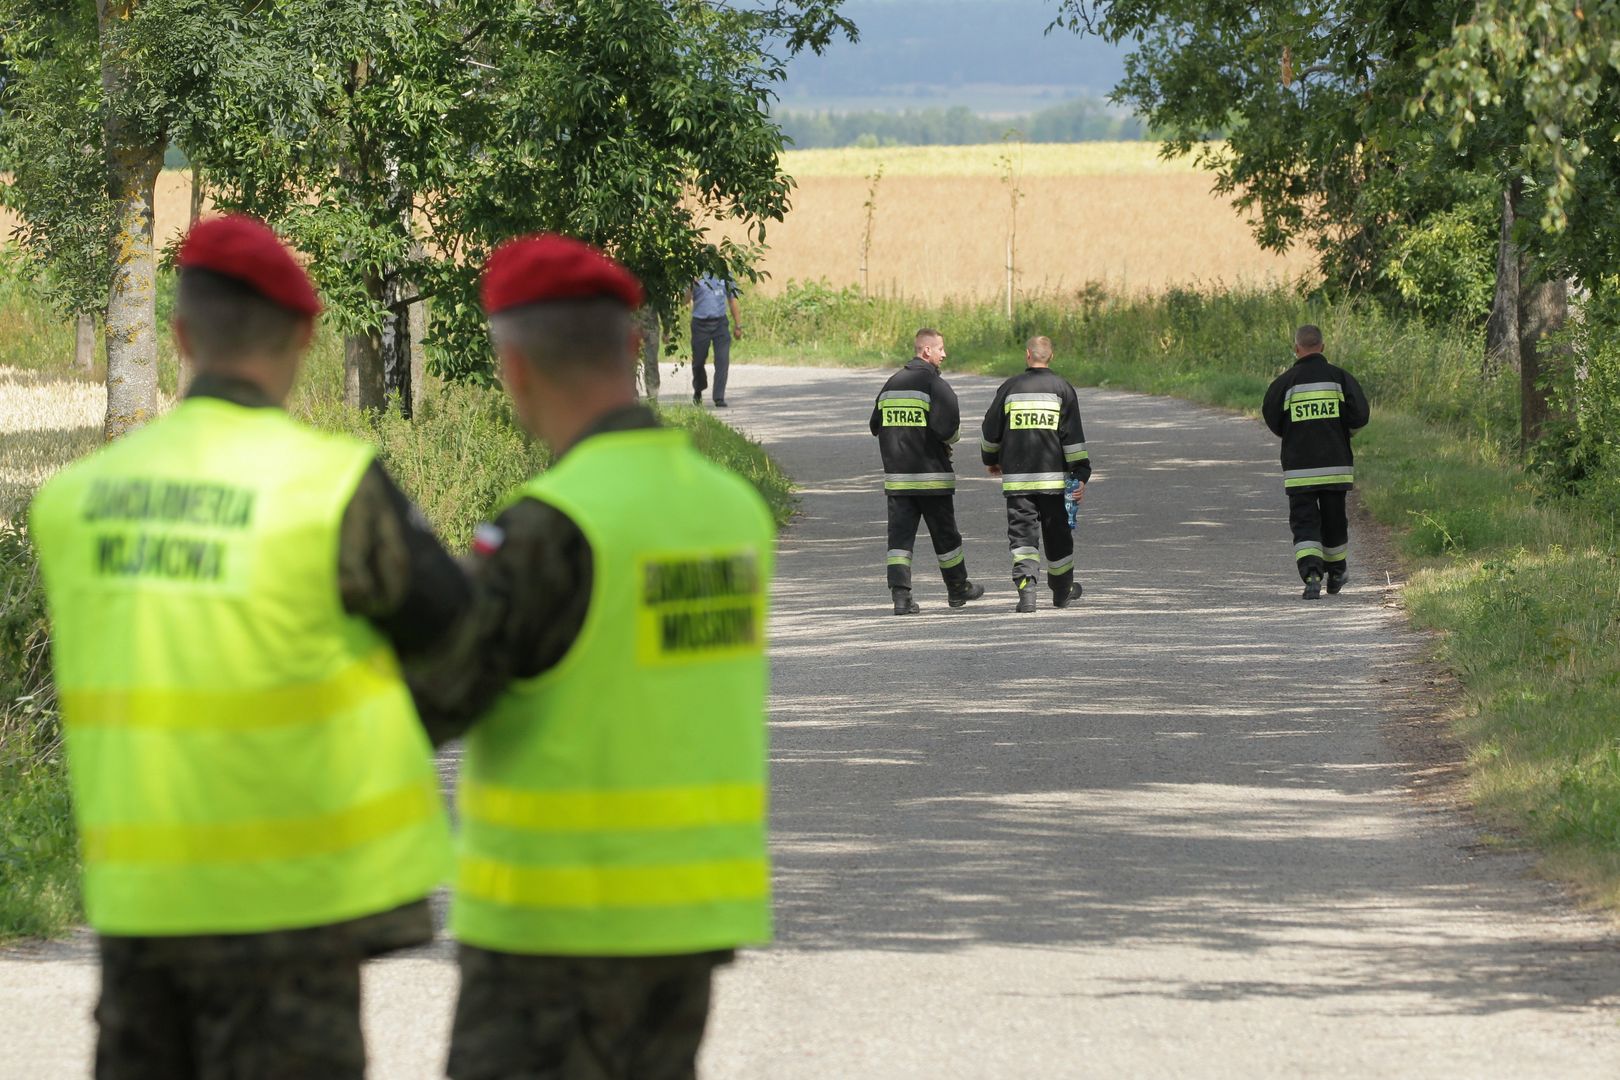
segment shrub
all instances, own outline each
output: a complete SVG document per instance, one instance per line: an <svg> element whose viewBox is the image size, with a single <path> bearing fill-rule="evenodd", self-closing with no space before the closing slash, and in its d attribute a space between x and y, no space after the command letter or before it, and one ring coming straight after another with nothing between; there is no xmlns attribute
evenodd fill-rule
<svg viewBox="0 0 1620 1080"><path fill-rule="evenodd" d="M1431 215L1403 235L1384 266L1383 274L1403 300L1424 315L1459 315L1482 319L1490 310L1494 291L1495 261L1494 224L1490 207L1467 204Z"/></svg>

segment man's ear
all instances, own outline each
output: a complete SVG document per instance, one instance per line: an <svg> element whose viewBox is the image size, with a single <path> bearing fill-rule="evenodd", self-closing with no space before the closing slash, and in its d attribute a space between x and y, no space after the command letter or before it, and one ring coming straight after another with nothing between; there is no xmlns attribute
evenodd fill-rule
<svg viewBox="0 0 1620 1080"><path fill-rule="evenodd" d="M499 347L497 351L498 363L498 373L502 386L514 397L524 395L528 392L532 379L532 373L524 359L516 350L509 347Z"/></svg>
<svg viewBox="0 0 1620 1080"><path fill-rule="evenodd" d="M295 338L297 351L301 354L307 352L312 345L315 332L315 322L313 318L307 318L300 321L299 328Z"/></svg>
<svg viewBox="0 0 1620 1080"><path fill-rule="evenodd" d="M193 352L188 329L184 321L177 315L171 318L171 331L175 341L177 351L182 359L189 362L193 359Z"/></svg>

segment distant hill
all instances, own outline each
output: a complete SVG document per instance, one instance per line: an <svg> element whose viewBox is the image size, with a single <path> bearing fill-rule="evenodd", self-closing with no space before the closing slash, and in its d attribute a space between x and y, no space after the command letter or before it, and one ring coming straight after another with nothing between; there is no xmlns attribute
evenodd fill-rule
<svg viewBox="0 0 1620 1080"><path fill-rule="evenodd" d="M983 115L963 106L915 110L797 111L782 109L775 114L784 133L797 149L897 146L971 146L1016 139L1034 143L1062 143L1133 140L1145 137L1145 124L1137 117L1087 97L1072 99L1028 115Z"/></svg>
<svg viewBox="0 0 1620 1080"><path fill-rule="evenodd" d="M910 110L964 106L976 112L995 115L1033 113L1069 98L1105 96L1122 76L1126 49L1064 31L1044 33L1057 7L1053 0L848 0L843 9L861 30L858 44L837 43L823 57L801 56L790 64L788 81L783 85L781 109L795 111Z"/></svg>

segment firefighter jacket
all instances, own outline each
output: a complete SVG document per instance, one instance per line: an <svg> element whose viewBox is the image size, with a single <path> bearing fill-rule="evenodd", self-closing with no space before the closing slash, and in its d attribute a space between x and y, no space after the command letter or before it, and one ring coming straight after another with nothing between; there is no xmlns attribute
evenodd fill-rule
<svg viewBox="0 0 1620 1080"><path fill-rule="evenodd" d="M1002 468L1002 494L1063 493L1069 474L1083 483L1090 479L1091 465L1082 426L1076 392L1066 379L1047 368L1032 367L1001 384L983 422L981 448L983 463Z"/></svg>
<svg viewBox="0 0 1620 1080"><path fill-rule="evenodd" d="M956 489L951 449L960 436L960 413L956 395L934 366L916 357L889 379L876 400L869 424L872 434L878 438L885 475L885 490L892 495L914 495L951 494Z"/></svg>
<svg viewBox="0 0 1620 1080"><path fill-rule="evenodd" d="M1313 490L1349 490L1354 480L1351 435L1369 421L1369 404L1360 386L1351 374L1327 362L1322 354L1305 355L1271 384L1263 402L1262 415L1269 429L1282 440L1281 457L1285 487L1290 491Z"/></svg>

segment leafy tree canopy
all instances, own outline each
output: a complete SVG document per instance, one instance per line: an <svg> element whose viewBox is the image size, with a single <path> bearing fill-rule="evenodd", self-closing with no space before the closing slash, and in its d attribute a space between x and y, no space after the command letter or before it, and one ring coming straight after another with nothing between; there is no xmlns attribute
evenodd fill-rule
<svg viewBox="0 0 1620 1080"><path fill-rule="evenodd" d="M42 198L51 188L97 189L85 181L105 166L96 117L110 109L131 126L174 140L204 167L216 202L264 215L307 253L337 325L349 336L372 335L416 295L434 297L433 355L446 375L480 374L485 351L474 293L477 269L493 244L520 232L549 229L577 234L616 253L643 277L656 304L668 312L685 284L704 268L747 275L768 225L787 211L791 184L776 162L783 141L767 112L789 56L856 33L835 0L773 0L744 6L686 0L138 0L115 31L130 77L110 102L94 77L98 46L93 6L71 0L0 0L6 51L25 59L7 85L0 144L25 193L13 202L28 221L23 237L37 261L87 297L106 284L93 256L104 229L95 200L61 207ZM742 221L743 242L715 242L707 226L717 218ZM69 241L83 249L79 264L62 257Z"/></svg>

